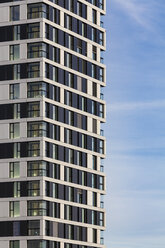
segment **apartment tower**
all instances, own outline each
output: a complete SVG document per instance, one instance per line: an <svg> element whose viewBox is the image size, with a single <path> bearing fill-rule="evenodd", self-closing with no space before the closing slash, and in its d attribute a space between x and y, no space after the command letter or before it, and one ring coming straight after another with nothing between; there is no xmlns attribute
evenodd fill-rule
<svg viewBox="0 0 165 248"><path fill-rule="evenodd" d="M103 63L103 53L105 49L105 33L102 18L105 13L105 0L0 0L0 248L104 248L105 213L103 197L105 193L105 177L103 163L105 156L105 140L101 124L105 122L105 103L102 90L105 85L105 67Z"/></svg>

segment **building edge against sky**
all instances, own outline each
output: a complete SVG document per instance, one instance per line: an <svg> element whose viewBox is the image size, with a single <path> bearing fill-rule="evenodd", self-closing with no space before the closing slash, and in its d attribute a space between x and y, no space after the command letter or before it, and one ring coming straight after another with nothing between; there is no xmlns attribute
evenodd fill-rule
<svg viewBox="0 0 165 248"><path fill-rule="evenodd" d="M105 13L105 0L30 0L22 1L0 0L0 247L5 248L104 248L105 217L104 198L106 188L105 183L104 163L106 146L102 125L105 121L105 103L102 90L105 86L106 76L103 54L105 50L106 37L102 18Z"/></svg>

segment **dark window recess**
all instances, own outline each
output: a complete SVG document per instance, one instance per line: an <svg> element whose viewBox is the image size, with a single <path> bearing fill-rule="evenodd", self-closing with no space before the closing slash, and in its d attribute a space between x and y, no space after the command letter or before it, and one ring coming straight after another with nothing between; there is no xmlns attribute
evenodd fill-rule
<svg viewBox="0 0 165 248"><path fill-rule="evenodd" d="M21 236L27 236L27 223L29 222L25 221L3 221L5 222L0 222L0 237L4 237Z"/></svg>
<svg viewBox="0 0 165 248"><path fill-rule="evenodd" d="M35 38L39 38L40 32L40 27L39 23L32 23L28 24L24 24L1 27L0 26L0 31L1 35L0 38L0 42L11 41L15 40L19 40Z"/></svg>
<svg viewBox="0 0 165 248"><path fill-rule="evenodd" d="M27 243L27 248L42 248L40 247L49 248L60 248L60 243L55 241L41 240L28 240Z"/></svg>
<svg viewBox="0 0 165 248"><path fill-rule="evenodd" d="M85 190L81 190L73 187L67 186L60 184L49 182L46 181L46 196L50 197L54 197L54 198L68 201L72 202L76 202L82 204L87 204L87 191Z"/></svg>

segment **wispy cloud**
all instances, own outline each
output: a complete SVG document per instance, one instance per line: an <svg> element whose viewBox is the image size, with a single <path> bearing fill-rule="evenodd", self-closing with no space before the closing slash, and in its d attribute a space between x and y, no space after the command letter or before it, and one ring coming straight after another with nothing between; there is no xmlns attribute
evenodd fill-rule
<svg viewBox="0 0 165 248"><path fill-rule="evenodd" d="M114 4L115 3L124 10L126 14L130 16L135 22L144 28L148 29L152 29L152 26L150 21L152 14L151 14L154 9L155 1L149 0L151 1L147 1L131 0L114 0Z"/></svg>
<svg viewBox="0 0 165 248"><path fill-rule="evenodd" d="M107 105L107 112L118 111L126 111L143 110L150 110L154 109L165 108L165 100L154 100L156 101L144 102L128 102L112 103Z"/></svg>

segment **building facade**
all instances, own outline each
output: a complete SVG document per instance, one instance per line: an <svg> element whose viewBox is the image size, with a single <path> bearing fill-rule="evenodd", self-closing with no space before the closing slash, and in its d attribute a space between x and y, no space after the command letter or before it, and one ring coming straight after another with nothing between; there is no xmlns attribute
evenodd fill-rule
<svg viewBox="0 0 165 248"><path fill-rule="evenodd" d="M105 138L103 134L102 125L105 121L105 103L102 90L105 85L105 67L102 56L105 49L105 33L102 18L105 13L105 0L0 0L0 248L104 248L105 213L103 197L105 193L105 178L103 162L105 157Z"/></svg>

